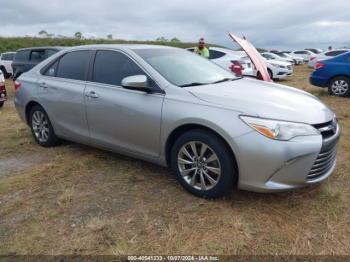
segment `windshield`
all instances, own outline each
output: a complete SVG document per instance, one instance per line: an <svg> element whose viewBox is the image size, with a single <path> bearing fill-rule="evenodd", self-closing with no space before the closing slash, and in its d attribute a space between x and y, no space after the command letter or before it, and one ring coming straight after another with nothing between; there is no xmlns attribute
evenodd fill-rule
<svg viewBox="0 0 350 262"><path fill-rule="evenodd" d="M238 79L234 74L199 56L185 50L177 49L149 48L151 49L134 49L133 51L139 55L168 81L177 86L183 87L187 86L211 84L219 82L228 81Z"/></svg>

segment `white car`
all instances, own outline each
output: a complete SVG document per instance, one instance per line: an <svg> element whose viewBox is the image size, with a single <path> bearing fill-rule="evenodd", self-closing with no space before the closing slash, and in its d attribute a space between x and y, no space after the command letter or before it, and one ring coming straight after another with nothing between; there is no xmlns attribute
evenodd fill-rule
<svg viewBox="0 0 350 262"><path fill-rule="evenodd" d="M14 58L15 52L5 52L7 53L2 53L0 57L0 69L2 72L5 78L9 78L12 74L13 75L12 63Z"/></svg>
<svg viewBox="0 0 350 262"><path fill-rule="evenodd" d="M294 60L290 58L282 57L280 55L273 53L268 52L264 52L261 54L265 59L270 60L274 60L286 62L293 64L294 64Z"/></svg>
<svg viewBox="0 0 350 262"><path fill-rule="evenodd" d="M293 60L295 65L299 65L304 64L304 60L303 58L298 56L294 56L290 54L281 52L281 53L276 54L282 57L287 58L288 58Z"/></svg>
<svg viewBox="0 0 350 262"><path fill-rule="evenodd" d="M4 76L1 70L0 71L0 84L2 84L6 81L5 80Z"/></svg>
<svg viewBox="0 0 350 262"><path fill-rule="evenodd" d="M290 55L293 55L298 56L303 58L305 62L309 62L309 61L311 57L317 55L311 51L307 50L296 50L290 53Z"/></svg>
<svg viewBox="0 0 350 262"><path fill-rule="evenodd" d="M277 79L279 80L284 78L293 74L294 70L294 68L292 64L288 62L286 62L275 60L266 60L267 64L267 67L270 77L275 80Z"/></svg>
<svg viewBox="0 0 350 262"><path fill-rule="evenodd" d="M254 67L251 61L245 52L237 52L230 49L214 47L210 47L209 50L209 60L222 67L223 68L233 72L232 67L236 65L237 60L242 67L242 75L250 75L248 76L254 75ZM186 49L193 52L195 48L188 48Z"/></svg>
<svg viewBox="0 0 350 262"><path fill-rule="evenodd" d="M308 61L308 66L312 68L315 68L318 61L328 59L336 56L350 51L350 49L335 49L337 50L332 50L323 52L318 54L311 57L309 63Z"/></svg>
<svg viewBox="0 0 350 262"><path fill-rule="evenodd" d="M229 49L224 48L210 47L209 50L210 55L209 59L213 62L222 67L228 70L232 65L234 61L239 61L243 67L242 76L257 77L257 71L254 66L250 59L244 51L236 51ZM267 69L270 75L271 79L280 79L284 78L289 75L293 74L293 67L291 63L281 61L273 60L266 60L267 64ZM193 52L194 48L188 48L188 50Z"/></svg>
<svg viewBox="0 0 350 262"><path fill-rule="evenodd" d="M271 79L278 80L282 79L293 74L294 70L294 68L292 64L288 62L281 61L275 60L271 60L264 58L266 62L267 68L267 70L269 74ZM257 71L255 70L250 74L245 76L250 76L257 77ZM245 52L239 51L235 51L234 53L243 55Z"/></svg>

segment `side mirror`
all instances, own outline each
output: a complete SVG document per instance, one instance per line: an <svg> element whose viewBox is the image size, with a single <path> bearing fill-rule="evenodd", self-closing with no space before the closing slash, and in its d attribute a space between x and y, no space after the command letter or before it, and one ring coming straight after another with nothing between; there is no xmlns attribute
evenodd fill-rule
<svg viewBox="0 0 350 262"><path fill-rule="evenodd" d="M122 81L121 83L123 88L133 90L140 91L148 93L151 93L153 90L153 88L148 86L148 80L147 76L143 75L135 75L133 76L125 77Z"/></svg>

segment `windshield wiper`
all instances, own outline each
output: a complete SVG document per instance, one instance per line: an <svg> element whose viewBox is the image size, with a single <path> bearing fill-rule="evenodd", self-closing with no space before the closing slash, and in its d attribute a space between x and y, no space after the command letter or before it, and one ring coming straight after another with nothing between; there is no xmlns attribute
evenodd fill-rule
<svg viewBox="0 0 350 262"><path fill-rule="evenodd" d="M193 83L186 84L182 85L179 86L181 87L187 87L194 86L207 85L208 83L193 82Z"/></svg>
<svg viewBox="0 0 350 262"><path fill-rule="evenodd" d="M223 82L232 81L237 79L235 78L224 78L222 79L214 82L211 84L215 84Z"/></svg>

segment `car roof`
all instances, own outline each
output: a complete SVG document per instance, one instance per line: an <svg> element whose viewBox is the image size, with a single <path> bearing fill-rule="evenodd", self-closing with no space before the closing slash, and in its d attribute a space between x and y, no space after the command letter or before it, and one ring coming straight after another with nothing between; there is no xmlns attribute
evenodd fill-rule
<svg viewBox="0 0 350 262"><path fill-rule="evenodd" d="M48 49L52 49L61 50L65 48L66 48L68 47L60 46L43 46L39 47L30 47L18 49L17 52L21 51L30 50L35 50Z"/></svg>
<svg viewBox="0 0 350 262"><path fill-rule="evenodd" d="M17 52L3 52L5 53L1 53L0 55L9 54L15 54Z"/></svg>
<svg viewBox="0 0 350 262"><path fill-rule="evenodd" d="M92 48L92 49L96 48L117 49L137 50L142 49L156 49L154 48L161 49L182 49L180 48L173 47L161 45L139 44L95 44L93 45L80 45L82 46L67 47L71 49L69 50L81 49Z"/></svg>

